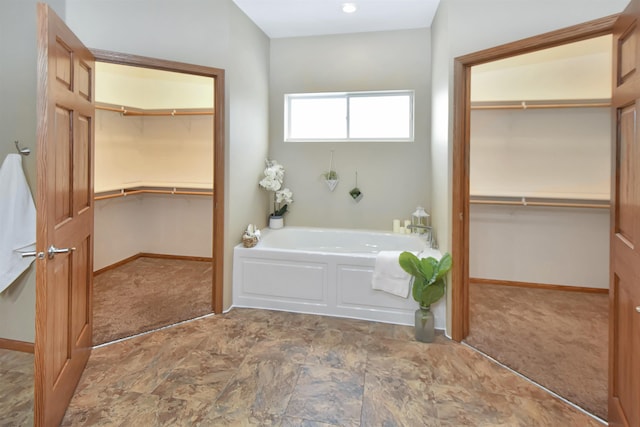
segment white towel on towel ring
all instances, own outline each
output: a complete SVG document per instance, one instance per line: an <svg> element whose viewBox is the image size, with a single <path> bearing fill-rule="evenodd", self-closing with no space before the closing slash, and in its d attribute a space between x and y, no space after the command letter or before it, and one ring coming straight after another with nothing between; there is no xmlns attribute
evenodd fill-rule
<svg viewBox="0 0 640 427"><path fill-rule="evenodd" d="M372 279L372 288L376 290L380 290L403 298L407 298L409 294L412 276L403 270L398 261L401 251L380 251L377 256Z"/></svg>
<svg viewBox="0 0 640 427"><path fill-rule="evenodd" d="M20 154L8 154L0 168L0 293L12 284L29 266L35 258L22 258L19 250L26 250L30 246L34 245L36 240L36 211L32 196L22 168L22 158Z"/></svg>

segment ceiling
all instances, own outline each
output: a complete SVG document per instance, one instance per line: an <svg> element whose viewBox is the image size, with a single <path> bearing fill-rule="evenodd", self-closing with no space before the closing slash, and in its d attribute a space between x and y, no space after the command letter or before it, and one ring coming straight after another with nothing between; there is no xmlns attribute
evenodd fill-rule
<svg viewBox="0 0 640 427"><path fill-rule="evenodd" d="M430 27L440 0L233 0L242 11L271 38L295 37L321 35L409 29ZM347 14L342 11L342 5L347 2L354 3L357 9L354 13Z"/></svg>

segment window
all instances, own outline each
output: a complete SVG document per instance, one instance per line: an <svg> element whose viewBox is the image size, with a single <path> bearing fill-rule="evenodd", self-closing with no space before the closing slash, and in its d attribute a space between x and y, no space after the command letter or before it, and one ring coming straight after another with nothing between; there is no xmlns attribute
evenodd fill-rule
<svg viewBox="0 0 640 427"><path fill-rule="evenodd" d="M320 141L413 141L413 113L414 95L413 91L383 91L375 92L324 93L308 94L285 94L285 141L293 142Z"/></svg>

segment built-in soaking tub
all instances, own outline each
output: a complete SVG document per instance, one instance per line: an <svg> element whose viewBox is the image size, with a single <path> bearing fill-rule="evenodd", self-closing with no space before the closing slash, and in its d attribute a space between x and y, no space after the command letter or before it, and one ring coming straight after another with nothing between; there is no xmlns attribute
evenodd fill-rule
<svg viewBox="0 0 640 427"><path fill-rule="evenodd" d="M438 250L427 248L424 240L417 236L371 231L293 227L288 227L277 230L264 230L261 241L253 248L246 248L241 244L235 247L233 265L233 306L259 308L354 318L398 324L414 325L414 313L418 306L411 296L404 298L381 291L372 289L372 277L378 251L424 251L421 257L432 256L439 259L441 255ZM445 304L443 299L432 307L436 318L436 328L445 329Z"/></svg>

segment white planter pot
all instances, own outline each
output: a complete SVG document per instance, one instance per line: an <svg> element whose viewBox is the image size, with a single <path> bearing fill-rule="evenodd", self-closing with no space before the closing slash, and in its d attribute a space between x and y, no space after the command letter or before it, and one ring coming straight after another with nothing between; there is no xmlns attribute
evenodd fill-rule
<svg viewBox="0 0 640 427"><path fill-rule="evenodd" d="M326 179L325 182L328 187L330 191L334 191L334 190L337 185L339 181L340 180L335 179L331 180L332 179Z"/></svg>
<svg viewBox="0 0 640 427"><path fill-rule="evenodd" d="M279 229L283 228L284 224L284 220L282 216L270 216L269 219L269 228L274 229Z"/></svg>

